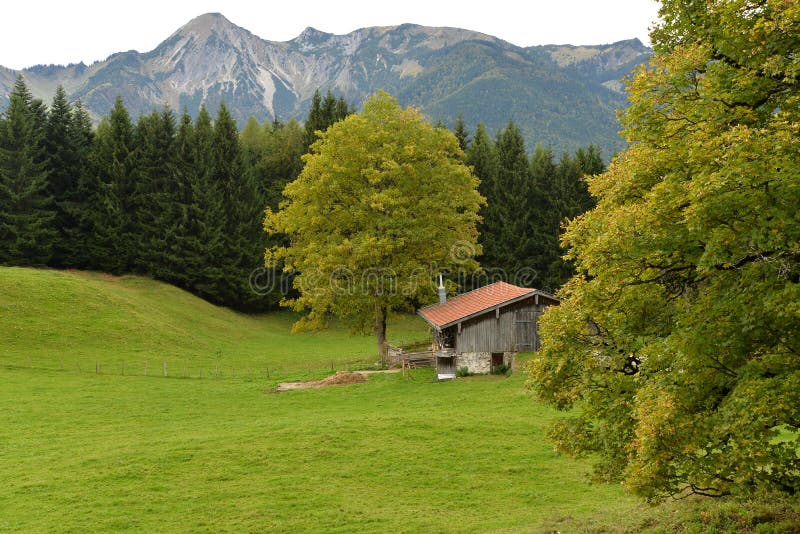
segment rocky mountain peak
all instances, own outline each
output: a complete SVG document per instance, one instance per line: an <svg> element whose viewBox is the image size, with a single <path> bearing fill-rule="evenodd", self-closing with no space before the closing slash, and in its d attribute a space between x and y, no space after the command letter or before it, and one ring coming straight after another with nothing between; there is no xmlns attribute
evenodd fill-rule
<svg viewBox="0 0 800 534"><path fill-rule="evenodd" d="M185 42L190 40L199 45L204 45L210 41L215 41L234 46L246 46L249 41L258 38L245 29L236 25L219 13L207 13L193 19L179 29L155 50L161 48L166 44L181 40Z"/></svg>
<svg viewBox="0 0 800 534"><path fill-rule="evenodd" d="M608 45L590 46L555 45L523 48L485 34L459 28L419 26L415 24L362 28L341 36L309 27L289 42L265 41L218 13L206 13L191 20L149 53L122 52L94 64L32 68L21 71L35 96L49 100L56 85L63 84L71 99L80 99L96 120L106 114L118 95L134 117L166 105L195 114L202 105L213 112L223 100L241 125L250 115L260 120L304 118L315 89L331 90L355 106L380 88L396 96L402 104L416 105L432 117L451 125L460 112L470 128L482 120L491 131L503 127L511 116L520 123L529 146L539 143L568 151L591 142L602 146L609 155L621 146L614 110L625 104L618 80L650 54L638 39ZM0 111L5 107L18 72L0 68Z"/></svg>
<svg viewBox="0 0 800 534"><path fill-rule="evenodd" d="M333 36L333 34L321 31L309 26L302 31L299 36L292 40L294 42L300 44L317 44L328 39Z"/></svg>
<svg viewBox="0 0 800 534"><path fill-rule="evenodd" d="M224 33L232 28L239 28L220 13L206 13L194 18L177 30L176 34L187 35L192 35L201 38L205 38L212 33Z"/></svg>
<svg viewBox="0 0 800 534"><path fill-rule="evenodd" d="M331 40L336 37L334 34L321 31L311 27L307 27L295 38L288 42L301 51L311 51L318 48L328 46Z"/></svg>

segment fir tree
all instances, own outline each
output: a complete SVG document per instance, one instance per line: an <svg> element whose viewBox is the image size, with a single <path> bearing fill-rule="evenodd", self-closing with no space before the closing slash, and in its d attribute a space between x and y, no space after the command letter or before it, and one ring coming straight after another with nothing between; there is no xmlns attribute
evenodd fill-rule
<svg viewBox="0 0 800 534"><path fill-rule="evenodd" d="M337 99L329 90L323 99L320 95L319 90L316 90L312 99L311 106L304 127L305 132L304 134L305 152L317 138L316 131L324 131L333 124L345 118L351 112L345 100L341 97Z"/></svg>
<svg viewBox="0 0 800 534"><path fill-rule="evenodd" d="M213 130L210 117L203 106L194 125L186 112L182 115L175 142L176 150L175 169L180 192L177 210L179 214L168 233L174 236L174 244L168 248L167 261L175 283L208 300L221 303L220 282L223 273L222 256L224 216L221 194L211 178L212 172L209 155L213 144Z"/></svg>
<svg viewBox="0 0 800 534"><path fill-rule="evenodd" d="M560 221L561 217L558 207L560 200L560 194L556 185L556 166L552 149L537 145L530 161L530 170L532 182L532 195L531 204L537 211L537 235L535 267L538 273L538 288L551 291L558 287L563 280L551 273L552 266L559 264L561 252L559 247Z"/></svg>
<svg viewBox="0 0 800 534"><path fill-rule="evenodd" d="M251 176L242 171L242 154L239 137L235 122L222 102L214 125L213 148L214 180L221 190L225 215L224 254L222 265L224 272L221 288L221 296L228 305L239 307L258 307L258 301L263 300L249 287L250 273L262 265L262 251L265 243L260 223L265 203L258 193Z"/></svg>
<svg viewBox="0 0 800 534"><path fill-rule="evenodd" d="M89 114L78 100L73 107L68 132L70 140L68 144L74 152L73 170L75 187L72 194L65 195L63 201L59 203L59 208L73 224L59 229L62 233L64 242L61 248L63 265L81 268L95 268L91 240L96 231L95 224L103 212L102 206L107 202L106 192L99 180L93 164L94 144L94 132Z"/></svg>
<svg viewBox="0 0 800 534"><path fill-rule="evenodd" d="M90 264L87 246L88 229L84 227L92 210L96 209L97 184L89 185L90 160L92 153L93 132L90 118L80 103L73 106L69 101L63 88L59 86L53 99L45 127L45 141L49 178L48 193L53 198L56 215L54 225L57 235L50 264L59 267L86 267Z"/></svg>
<svg viewBox="0 0 800 534"><path fill-rule="evenodd" d="M137 179L134 187L135 231L139 246L139 251L135 268L161 279L172 279L167 264L165 255L168 249L166 232L178 216L176 210L180 194L177 186L175 174L175 118L171 110L166 108L161 112L154 112L139 119L135 132L136 158L136 173Z"/></svg>
<svg viewBox="0 0 800 534"><path fill-rule="evenodd" d="M466 152L469 147L470 143L470 134L463 119L461 112L459 114L454 127L453 132L459 142L459 145L462 150Z"/></svg>
<svg viewBox="0 0 800 534"><path fill-rule="evenodd" d="M115 273L129 272L133 267L138 251L138 242L135 224L135 161L133 151L133 124L120 96L118 97L109 115L98 127L95 160L100 185L104 191L103 201L95 217L95 232L90 246L94 252L94 262L99 269Z"/></svg>
<svg viewBox="0 0 800 534"><path fill-rule="evenodd" d="M309 146L316 140L315 132L318 130L323 129L322 99L318 88L312 97L311 104L304 126L304 145L307 152Z"/></svg>
<svg viewBox="0 0 800 534"><path fill-rule="evenodd" d="M483 237L484 255L489 267L499 268L503 270L508 280L514 283L530 282L530 273L526 274L523 269L534 269L535 244L537 237L535 230L535 220L536 206L532 206L533 190L528 160L520 130L511 120L504 130L499 134L496 142L497 174L495 181L487 191L487 211L483 226L485 234Z"/></svg>
<svg viewBox="0 0 800 534"><path fill-rule="evenodd" d="M23 79L20 74L9 97L9 106L0 124L0 263L12 265L43 265L50 261L56 233L53 226L55 215L52 205L52 198L48 194L48 176L44 146L45 120L44 107L41 102L33 99Z"/></svg>

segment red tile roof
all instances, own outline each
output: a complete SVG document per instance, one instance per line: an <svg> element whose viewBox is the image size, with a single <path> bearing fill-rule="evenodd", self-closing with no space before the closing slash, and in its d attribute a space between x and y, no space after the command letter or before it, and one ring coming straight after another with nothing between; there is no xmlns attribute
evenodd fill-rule
<svg viewBox="0 0 800 534"><path fill-rule="evenodd" d="M523 288L500 281L448 299L444 304L436 304L422 308L418 313L431 324L439 329L456 323L465 318L478 314L483 311L491 309L508 302L517 300L540 292L531 288Z"/></svg>

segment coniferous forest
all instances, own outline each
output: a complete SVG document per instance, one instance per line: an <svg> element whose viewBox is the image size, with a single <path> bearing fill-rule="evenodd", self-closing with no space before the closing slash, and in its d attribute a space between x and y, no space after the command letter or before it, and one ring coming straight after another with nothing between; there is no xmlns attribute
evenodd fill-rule
<svg viewBox="0 0 800 534"><path fill-rule="evenodd" d="M103 271L114 274L137 273L167 281L215 303L247 311L258 311L276 307L281 294L253 291L250 282L251 274L263 265L264 249L274 244L261 228L265 207L277 209L285 185L297 177L316 134L354 111L342 98L316 93L306 123L273 121L261 125L252 117L240 130L223 102L213 115L203 107L195 118L166 107L132 119L120 97L96 128L80 102L70 102L60 87L49 106L33 97L20 76L11 94L9 106L0 119L0 264ZM511 122L493 137L483 125L469 133L460 119L452 129L481 183L480 190L487 200L480 229L483 255L478 259L487 270L512 274L524 269L536 274L532 284L553 291L571 275L572 267L561 258L559 235L563 221L593 207L583 176L605 170L599 150L591 146L558 157L549 149L538 145L529 158L518 126Z"/></svg>

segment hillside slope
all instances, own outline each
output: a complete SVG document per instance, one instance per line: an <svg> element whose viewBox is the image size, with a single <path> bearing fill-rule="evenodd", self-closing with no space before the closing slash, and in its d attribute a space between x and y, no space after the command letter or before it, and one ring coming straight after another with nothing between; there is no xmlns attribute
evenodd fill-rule
<svg viewBox="0 0 800 534"><path fill-rule="evenodd" d="M145 361L149 361L153 373L162 373L164 361L175 374L188 367L194 372L222 368L228 375L232 368L246 369L302 369L371 358L376 353L374 337L352 336L343 329L293 335L289 332L296 315L286 312L261 315L244 315L209 303L173 286L138 276L114 277L97 273L0 267L0 365L60 368L94 370L97 362L110 373L119 374L124 360L128 374L143 374ZM389 332L394 341L425 338L426 329L417 317L396 318Z"/></svg>
<svg viewBox="0 0 800 534"><path fill-rule="evenodd" d="M460 111L472 129L482 119L493 132L512 119L520 125L531 150L534 142L550 145L558 151L594 143L602 147L606 156L622 147L614 110L626 106L619 79L648 57L650 50L636 39L600 46L540 46L523 48L485 34L457 28L437 28L406 24L398 26L362 28L346 35L333 35L309 27L289 42L267 41L228 21L224 16L212 12L191 20L150 52L125 51L90 65L36 66L21 71L36 96L49 100L60 83L72 99L80 99L96 119L106 114L118 94L135 117L166 104L179 111L185 107L194 116L202 103L213 111L223 98L240 124L251 115L260 120L305 118L315 89L331 89L356 105L380 88L398 96L402 104L418 106L427 114L452 126ZM18 73L0 66L0 110L8 103L6 97Z"/></svg>

